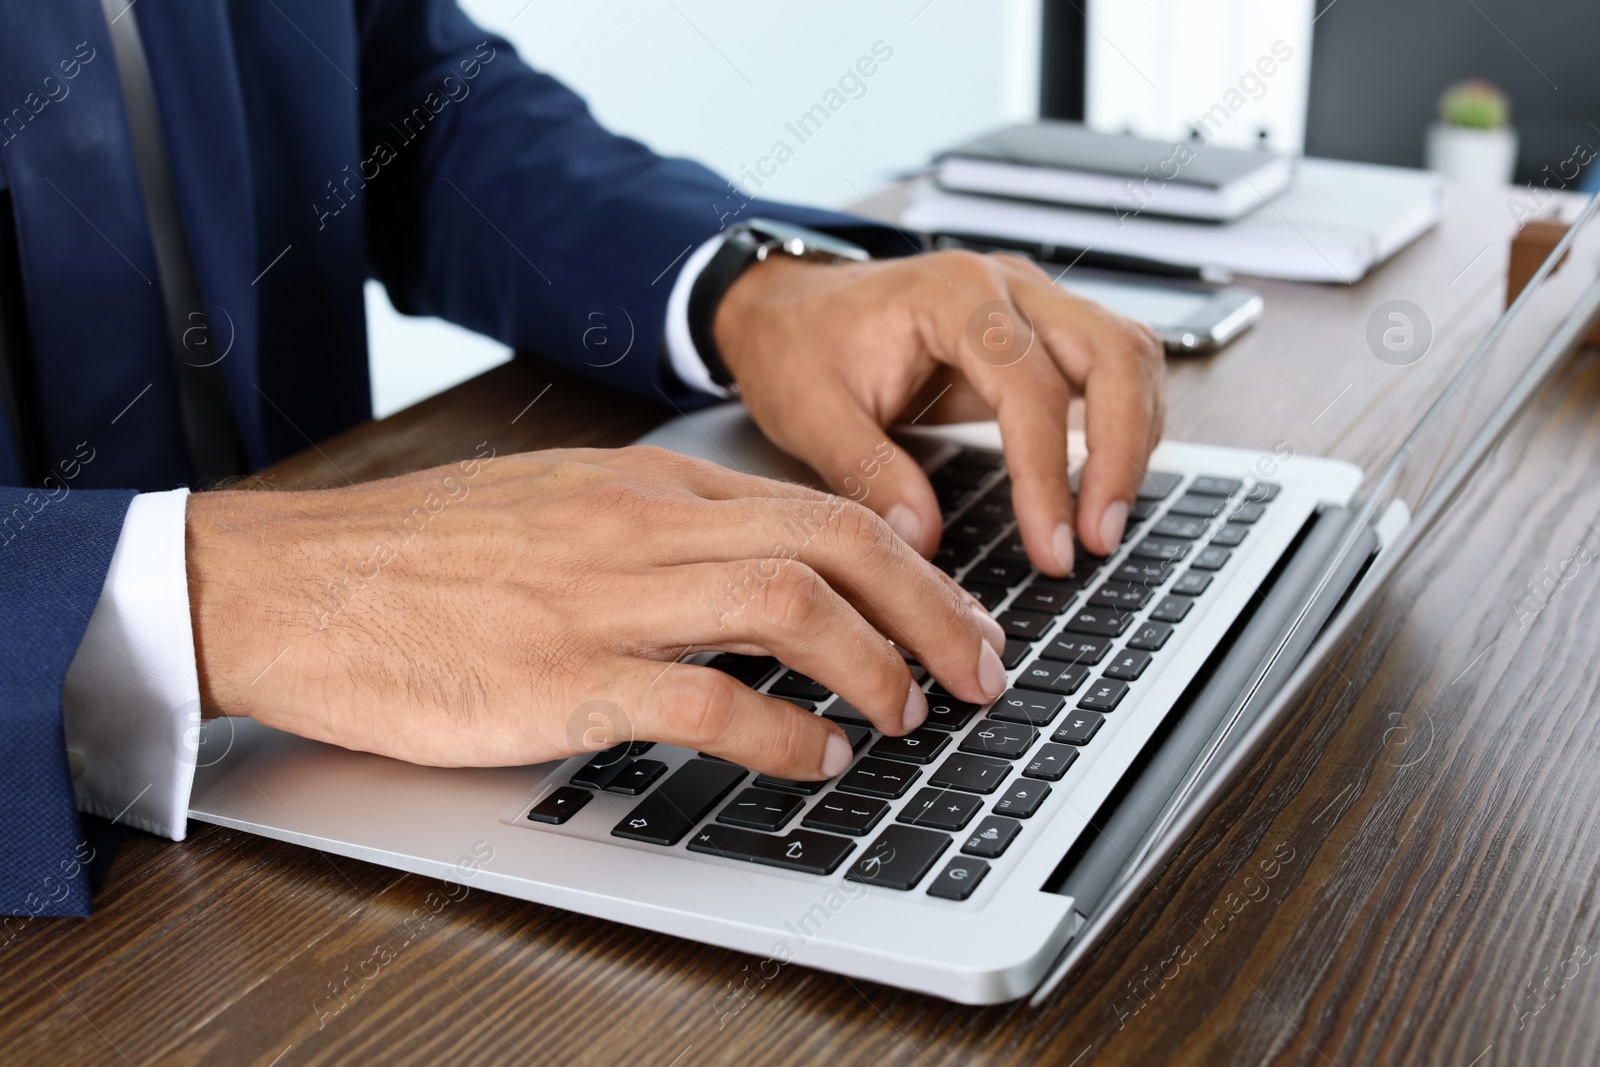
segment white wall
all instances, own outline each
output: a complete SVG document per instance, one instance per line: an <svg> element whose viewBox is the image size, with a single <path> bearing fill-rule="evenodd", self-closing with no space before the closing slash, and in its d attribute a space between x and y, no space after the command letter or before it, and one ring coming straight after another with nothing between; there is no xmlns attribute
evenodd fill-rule
<svg viewBox="0 0 1600 1067"><path fill-rule="evenodd" d="M1260 131L1266 131L1268 147L1296 154L1303 150L1311 49L1313 0L1089 0L1086 11L1089 22L1086 121L1097 128L1160 138L1181 138L1209 111L1213 117L1206 130L1217 143L1249 147L1258 143ZM1274 73L1263 77L1255 67L1264 55ZM1291 57L1278 63L1285 50Z"/></svg>
<svg viewBox="0 0 1600 1067"><path fill-rule="evenodd" d="M508 37L531 64L559 77L586 97L600 121L665 153L690 156L744 183L760 196L839 207L898 173L924 164L932 151L992 127L1037 116L1040 0L813 0L792 4L693 0L462 0L462 7L480 23ZM502 347L443 323L399 317L376 284L369 286L368 310L375 410L381 417L509 358ZM784 126L838 87L840 77L878 44L893 53L837 110L804 144ZM785 141L794 154L779 167L771 157L775 141ZM751 170L766 155L767 178Z"/></svg>

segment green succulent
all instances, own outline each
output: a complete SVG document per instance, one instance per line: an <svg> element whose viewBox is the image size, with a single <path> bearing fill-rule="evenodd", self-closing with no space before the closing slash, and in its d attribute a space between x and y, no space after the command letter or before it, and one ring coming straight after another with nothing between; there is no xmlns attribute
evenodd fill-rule
<svg viewBox="0 0 1600 1067"><path fill-rule="evenodd" d="M1440 99L1440 116L1445 123L1453 126L1480 129L1497 129L1507 125L1510 117L1510 103L1504 93L1493 84L1483 79L1470 79L1456 83L1448 88Z"/></svg>

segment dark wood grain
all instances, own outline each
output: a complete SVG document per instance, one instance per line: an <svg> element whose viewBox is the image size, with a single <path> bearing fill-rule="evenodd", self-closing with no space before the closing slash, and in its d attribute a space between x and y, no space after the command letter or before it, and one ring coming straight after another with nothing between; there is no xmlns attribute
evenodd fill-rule
<svg viewBox="0 0 1600 1067"><path fill-rule="evenodd" d="M1578 962L1600 945L1595 895L1600 847L1600 561L1584 567L1531 619L1510 608L1542 567L1555 567L1581 538L1600 548L1600 352L1577 355L1520 420L1431 538L1323 670L1312 695L1091 960L1047 1006L975 1009L795 967L747 984L749 957L474 891L440 907L437 882L197 823L183 845L137 835L123 848L91 921L33 920L0 952L0 1055L9 1063L256 1063L753 1064L1440 1063L1600 1063L1600 965ZM1415 300L1449 335L1464 337L1494 316L1503 287L1510 219L1497 196L1455 197L1446 224L1356 287L1335 289L1260 282L1270 309L1261 325L1225 353L1172 366L1170 436L1340 456L1368 464L1387 454L1451 361L1390 369L1367 353L1362 332L1370 309L1391 296ZM458 458L486 439L500 449L623 442L672 412L614 398L534 360L520 360L391 419L350 432L267 472L265 486L335 485ZM394 958L377 969L366 963L382 944Z"/></svg>

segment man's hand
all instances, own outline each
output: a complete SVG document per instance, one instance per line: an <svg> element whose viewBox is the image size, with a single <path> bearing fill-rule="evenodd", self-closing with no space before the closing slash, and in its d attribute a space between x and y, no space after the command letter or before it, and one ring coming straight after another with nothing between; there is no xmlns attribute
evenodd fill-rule
<svg viewBox="0 0 1600 1067"><path fill-rule="evenodd" d="M861 499L924 556L938 546L941 516L932 487L915 463L881 463L884 428L901 417L914 417L940 375L962 380L997 417L1004 440L1019 527L1032 562L1043 572L1060 576L1072 570L1074 513L1066 460L1067 415L1072 397L1084 397L1088 455L1076 508L1077 535L1089 550L1108 555L1118 544L1163 420L1164 361L1161 346L1150 330L1064 291L1035 266L1016 256L944 252L895 260L823 265L777 256L751 268L727 292L713 325L718 348L756 422L773 441L817 470L833 488ZM869 468L875 476L865 497L851 491Z"/></svg>
<svg viewBox="0 0 1600 1067"><path fill-rule="evenodd" d="M1004 689L1000 628L966 593L910 550L876 514L854 503L793 485L752 477L655 449L548 451L479 460L344 489L309 492L209 492L188 498L187 565L203 707L208 714L243 715L303 736L432 765L517 765L593 750L590 713L614 730L609 740L658 740L714 753L761 772L802 780L833 776L849 762L851 748L836 725L784 701L758 694L717 670L674 662L687 651L713 648L775 657L824 683L889 734L902 735L926 719L927 700L885 635L914 652L939 682L962 700L987 703Z"/></svg>

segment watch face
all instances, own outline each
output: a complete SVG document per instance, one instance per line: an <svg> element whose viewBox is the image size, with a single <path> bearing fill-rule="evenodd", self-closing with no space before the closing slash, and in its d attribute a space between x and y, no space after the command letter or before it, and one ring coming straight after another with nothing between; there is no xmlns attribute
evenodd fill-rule
<svg viewBox="0 0 1600 1067"><path fill-rule="evenodd" d="M759 238L776 241L780 250L794 256L816 255L864 262L871 258L866 251L853 243L804 227L769 219L751 219L746 225L749 231Z"/></svg>

